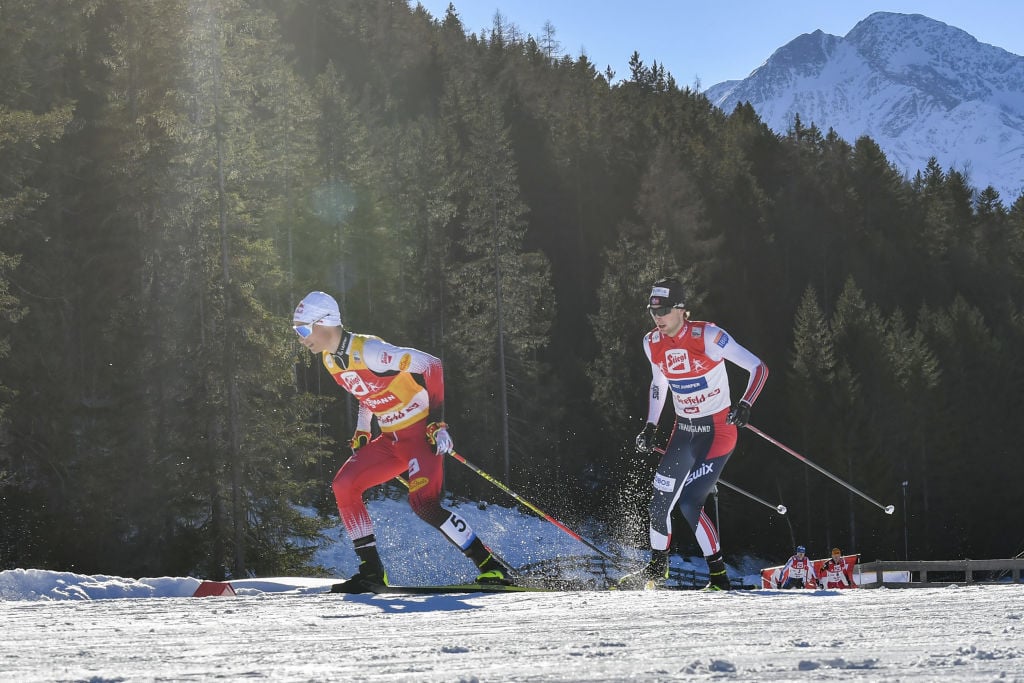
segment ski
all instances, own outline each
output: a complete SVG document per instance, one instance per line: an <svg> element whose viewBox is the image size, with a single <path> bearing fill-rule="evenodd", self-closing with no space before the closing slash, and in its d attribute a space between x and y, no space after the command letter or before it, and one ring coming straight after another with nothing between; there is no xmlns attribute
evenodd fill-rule
<svg viewBox="0 0 1024 683"><path fill-rule="evenodd" d="M374 594L406 594L410 595L423 594L437 594L502 593L535 592L547 593L558 592L571 592L616 590L612 588L585 588L561 586L519 585L454 584L453 585L415 586L379 586L374 589ZM662 591L679 591L683 590L710 593L726 593L741 590L752 590L753 586L736 587L728 591L711 590L703 588L681 587L668 587L662 586L651 590Z"/></svg>
<svg viewBox="0 0 1024 683"><path fill-rule="evenodd" d="M525 586L494 584L471 584L427 585L403 586L399 585L378 585L369 590L362 592L355 592L338 588L341 584L333 585L329 592L345 594L403 594L407 595L424 594L436 594L501 593L526 592L548 592L562 590L557 588L549 588L538 586Z"/></svg>
<svg viewBox="0 0 1024 683"><path fill-rule="evenodd" d="M617 590L625 590L612 583L600 585L593 582L585 582L566 580L533 580L525 579L514 585L465 583L461 584L431 585L377 585L365 591L354 591L342 589L343 584L336 584L331 587L329 593L414 595L419 594L469 594L473 593L574 592ZM715 591L696 586L660 586L646 590L673 591L729 592L729 591ZM734 585L731 591L757 589L749 585L738 586Z"/></svg>
<svg viewBox="0 0 1024 683"><path fill-rule="evenodd" d="M410 595L423 594L436 594L503 593L530 592L548 592L560 590L556 588L547 588L539 586L528 586L493 584L474 584L467 584L406 586L379 586L374 588L374 594L406 594Z"/></svg>
<svg viewBox="0 0 1024 683"><path fill-rule="evenodd" d="M515 585L470 583L458 584L406 586L398 585L376 585L360 593L365 594L432 594L455 593L503 593L526 592L560 592L606 590L607 586L588 581L549 579L540 580L525 578ZM330 593L348 593L361 594L356 591L346 590L343 583L331 585Z"/></svg>

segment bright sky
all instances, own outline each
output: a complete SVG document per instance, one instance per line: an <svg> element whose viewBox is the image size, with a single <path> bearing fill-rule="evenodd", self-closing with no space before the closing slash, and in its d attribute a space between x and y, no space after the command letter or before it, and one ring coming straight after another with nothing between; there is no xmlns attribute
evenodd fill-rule
<svg viewBox="0 0 1024 683"><path fill-rule="evenodd" d="M646 65L654 61L664 65L680 86L694 86L698 79L702 89L726 80L742 79L766 60L773 52L801 34L819 30L843 37L860 21L875 11L921 14L965 31L984 43L990 44L1024 56L1024 3L1019 0L889 0L885 2L806 0L768 2L749 0L640 0L612 5L580 0L452 0L467 32L480 33L491 28L495 13L500 11L506 21L516 24L522 33L540 37L547 20L554 26L563 53L576 56L584 51L601 72L609 64L616 73L616 81L628 76L628 59L637 50ZM450 0L418 0L434 18L443 18Z"/></svg>

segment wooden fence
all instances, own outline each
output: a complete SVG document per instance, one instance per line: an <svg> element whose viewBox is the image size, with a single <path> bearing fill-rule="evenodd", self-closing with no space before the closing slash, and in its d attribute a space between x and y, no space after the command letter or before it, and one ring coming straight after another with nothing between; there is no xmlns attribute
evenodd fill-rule
<svg viewBox="0 0 1024 683"><path fill-rule="evenodd" d="M948 586L949 585L1006 583L1008 579L1015 583L1021 583L1021 576L1024 569L1024 558L1007 559L930 561L877 561L857 565L854 570L858 583L875 581L864 586L868 588L886 587L891 588ZM910 582L884 581L884 572L909 572Z"/></svg>

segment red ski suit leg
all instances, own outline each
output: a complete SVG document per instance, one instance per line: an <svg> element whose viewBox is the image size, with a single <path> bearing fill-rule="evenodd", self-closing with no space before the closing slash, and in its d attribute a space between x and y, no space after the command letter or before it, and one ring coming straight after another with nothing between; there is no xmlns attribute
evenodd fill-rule
<svg viewBox="0 0 1024 683"><path fill-rule="evenodd" d="M354 540L373 533L373 525L362 496L366 490L398 476L409 470L409 503L414 512L423 520L439 529L450 516L440 505L440 496L443 485L443 457L434 453L425 436L425 422L420 422L400 431L382 434L348 458L336 474L332 486L341 519L350 538Z"/></svg>

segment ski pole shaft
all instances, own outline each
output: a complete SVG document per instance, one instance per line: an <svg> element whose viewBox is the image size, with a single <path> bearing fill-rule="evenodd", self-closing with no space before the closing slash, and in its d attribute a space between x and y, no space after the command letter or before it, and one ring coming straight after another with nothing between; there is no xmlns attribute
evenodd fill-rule
<svg viewBox="0 0 1024 683"><path fill-rule="evenodd" d="M774 510L780 514L786 514L787 510L786 506L780 504L774 505L743 489L724 480L719 478L717 483L723 484L722 485L750 498L755 501L764 505ZM665 455L665 449L657 447L653 450L660 455Z"/></svg>
<svg viewBox="0 0 1024 683"><path fill-rule="evenodd" d="M799 460L856 494L883 510L885 514L892 515L895 509L893 505L885 506L859 490L850 484L810 461L806 458L790 448L748 423L745 427Z"/></svg>
<svg viewBox="0 0 1024 683"><path fill-rule="evenodd" d="M451 451L449 455L479 475L499 488L520 503L542 518L551 523L575 539L598 553L607 559L617 563L617 560L594 544L581 536L513 491L500 481L467 460L455 451Z"/></svg>
<svg viewBox="0 0 1024 683"><path fill-rule="evenodd" d="M751 493L720 478L718 483L743 495L783 515L787 513L787 507L781 504L774 505Z"/></svg>
<svg viewBox="0 0 1024 683"><path fill-rule="evenodd" d="M406 489L410 489L410 482L404 477L399 475L394 478L401 483ZM490 553L497 559L502 563L509 567L513 566L503 558L497 555L497 553L492 549L490 549Z"/></svg>

